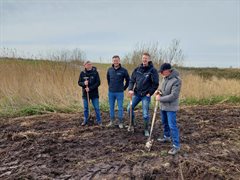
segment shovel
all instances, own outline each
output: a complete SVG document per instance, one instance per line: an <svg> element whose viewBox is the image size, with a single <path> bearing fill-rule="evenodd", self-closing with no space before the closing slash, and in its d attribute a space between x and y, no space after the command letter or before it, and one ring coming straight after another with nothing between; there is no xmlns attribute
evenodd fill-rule
<svg viewBox="0 0 240 180"><path fill-rule="evenodd" d="M153 128L155 123L156 115L158 107L158 105L159 101L156 101L155 104L154 112L151 125L150 134L145 146L147 146L145 147L149 150L147 151L150 151L153 144L153 141L155 140L151 139Z"/></svg>
<svg viewBox="0 0 240 180"><path fill-rule="evenodd" d="M88 91L86 92L87 94L88 108L89 115L88 116L88 123L93 124L91 113L90 108L90 101L89 92ZM88 77L83 78L86 80L88 80ZM88 88L88 85L86 85L86 88Z"/></svg>
<svg viewBox="0 0 240 180"><path fill-rule="evenodd" d="M89 113L88 117L88 121L91 122L92 120L91 112L90 107L90 103L89 92L87 92L88 108ZM86 87L88 87L87 85Z"/></svg>
<svg viewBox="0 0 240 180"><path fill-rule="evenodd" d="M130 121L128 129L129 132L134 132L134 128L132 118L132 96L130 96Z"/></svg>

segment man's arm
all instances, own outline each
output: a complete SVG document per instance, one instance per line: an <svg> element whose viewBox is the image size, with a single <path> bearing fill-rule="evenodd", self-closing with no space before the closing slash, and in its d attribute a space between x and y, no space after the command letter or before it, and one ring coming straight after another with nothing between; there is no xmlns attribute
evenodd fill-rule
<svg viewBox="0 0 240 180"><path fill-rule="evenodd" d="M110 80L110 75L109 70L108 68L107 75L107 82L109 86Z"/></svg>
<svg viewBox="0 0 240 180"><path fill-rule="evenodd" d="M86 88L85 83L84 85L83 72L81 72L79 76L78 85L84 88Z"/></svg>
<svg viewBox="0 0 240 180"><path fill-rule="evenodd" d="M125 70L125 81L124 90L126 90L128 88L130 79L129 76L128 72L129 71Z"/></svg>
<svg viewBox="0 0 240 180"><path fill-rule="evenodd" d="M136 72L136 69L135 69L132 74L129 82L128 90L131 91L132 91L136 82L136 76L135 78L136 74L135 76Z"/></svg>
<svg viewBox="0 0 240 180"><path fill-rule="evenodd" d="M152 85L149 91L149 94L151 95L155 94L154 93L157 89L159 85L159 75L156 69L154 69L152 73Z"/></svg>

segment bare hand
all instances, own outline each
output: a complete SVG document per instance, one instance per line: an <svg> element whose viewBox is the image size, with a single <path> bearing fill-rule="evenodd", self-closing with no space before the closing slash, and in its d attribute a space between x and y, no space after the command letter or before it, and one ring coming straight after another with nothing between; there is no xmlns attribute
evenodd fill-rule
<svg viewBox="0 0 240 180"><path fill-rule="evenodd" d="M128 91L129 96L133 96L134 92L135 91L129 90L131 91Z"/></svg>
<svg viewBox="0 0 240 180"><path fill-rule="evenodd" d="M156 90L155 93L155 95L161 95L162 94L160 90Z"/></svg>
<svg viewBox="0 0 240 180"><path fill-rule="evenodd" d="M150 97L151 95L149 93L145 96Z"/></svg>
<svg viewBox="0 0 240 180"><path fill-rule="evenodd" d="M89 92L90 91L88 87L84 89L87 91L85 92Z"/></svg>
<svg viewBox="0 0 240 180"><path fill-rule="evenodd" d="M88 86L88 80L85 80L84 82L85 86Z"/></svg>
<svg viewBox="0 0 240 180"><path fill-rule="evenodd" d="M160 101L160 97L162 97L158 94L157 96L156 94L156 101Z"/></svg>

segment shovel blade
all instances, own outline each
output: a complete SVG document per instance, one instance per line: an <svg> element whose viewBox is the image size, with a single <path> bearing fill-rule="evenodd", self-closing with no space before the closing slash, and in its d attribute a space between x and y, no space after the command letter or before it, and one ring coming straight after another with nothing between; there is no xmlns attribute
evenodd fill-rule
<svg viewBox="0 0 240 180"><path fill-rule="evenodd" d="M134 127L133 126L129 126L128 128L128 132L134 132Z"/></svg>
<svg viewBox="0 0 240 180"><path fill-rule="evenodd" d="M152 140L148 140L146 143L145 147L146 147L148 151L150 151L153 144L153 138Z"/></svg>

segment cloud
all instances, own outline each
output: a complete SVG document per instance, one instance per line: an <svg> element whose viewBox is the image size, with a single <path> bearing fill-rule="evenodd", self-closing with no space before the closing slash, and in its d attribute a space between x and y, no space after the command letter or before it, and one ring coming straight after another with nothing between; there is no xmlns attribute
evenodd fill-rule
<svg viewBox="0 0 240 180"><path fill-rule="evenodd" d="M50 49L79 47L86 51L87 55L91 60L100 56L107 59L111 55L120 52L123 54L131 51L135 44L139 42L160 42L160 45L167 47L173 38L180 39L183 50L189 59L197 62L203 59L208 59L208 61L204 61L206 65L214 59L222 59L220 52L229 55L229 61L235 62L239 56L233 57L230 55L239 49L240 16L239 18L240 6L240 1L222 1L217 3L213 1L112 1L45 1L14 1L1 1L1 20L0 24L1 28L1 37L0 39L1 47L14 47L30 52L42 51Z"/></svg>

